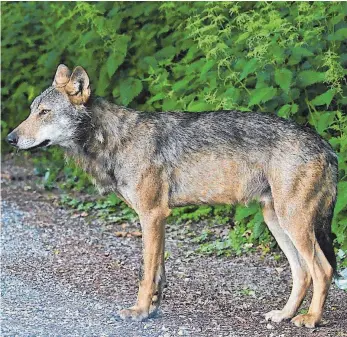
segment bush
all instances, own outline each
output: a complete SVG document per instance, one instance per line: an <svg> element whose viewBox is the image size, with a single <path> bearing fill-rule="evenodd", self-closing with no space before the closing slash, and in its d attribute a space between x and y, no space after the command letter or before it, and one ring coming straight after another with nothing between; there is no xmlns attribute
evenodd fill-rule
<svg viewBox="0 0 347 337"><path fill-rule="evenodd" d="M273 113L283 117L295 119L299 123L312 125L322 136L329 140L339 157L339 192L333 226L338 246L347 251L347 118L346 114L347 92L346 78L347 52L347 3L337 2L125 2L25 2L7 3L3 4L2 29L2 69L3 135L27 116L30 101L42 90L50 84L58 63L64 63L71 67L81 65L87 69L96 93L120 104L147 111L168 110L200 111L221 109L254 110ZM237 224L251 223L253 240L262 240L263 231L262 218L257 207L250 212L240 206L236 208ZM212 215L214 207L198 212ZM189 213L176 212L186 218L194 211Z"/></svg>

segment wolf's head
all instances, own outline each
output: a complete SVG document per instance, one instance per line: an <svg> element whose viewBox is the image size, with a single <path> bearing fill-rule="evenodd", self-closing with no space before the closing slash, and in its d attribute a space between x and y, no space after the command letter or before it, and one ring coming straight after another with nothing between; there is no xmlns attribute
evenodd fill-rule
<svg viewBox="0 0 347 337"><path fill-rule="evenodd" d="M56 72L52 85L41 94L35 98L30 107L31 111L27 119L23 122L7 136L7 141L12 145L20 149L30 149L40 147L45 147L51 145L59 145L69 147L76 135L76 122L81 119L81 114L86 114L85 105L90 97L90 93L89 78L85 70L81 67L76 67L72 73L65 65L59 65Z"/></svg>

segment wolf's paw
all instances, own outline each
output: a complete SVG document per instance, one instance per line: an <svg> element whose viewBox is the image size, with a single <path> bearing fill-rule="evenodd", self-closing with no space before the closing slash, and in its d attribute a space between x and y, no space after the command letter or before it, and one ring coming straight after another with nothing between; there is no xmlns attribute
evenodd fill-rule
<svg viewBox="0 0 347 337"><path fill-rule="evenodd" d="M302 314L297 316L292 319L292 321L296 326L300 327L304 326L309 328L313 328L319 323L320 319L320 317L316 315L311 314L307 313L309 314Z"/></svg>
<svg viewBox="0 0 347 337"><path fill-rule="evenodd" d="M119 311L119 315L121 319L125 320L129 320L140 321L145 320L149 315L148 311L145 310L135 306L133 306L133 307L125 309Z"/></svg>
<svg viewBox="0 0 347 337"><path fill-rule="evenodd" d="M291 315L287 312L283 310L273 310L265 314L265 319L268 321L279 322L292 318L292 315Z"/></svg>

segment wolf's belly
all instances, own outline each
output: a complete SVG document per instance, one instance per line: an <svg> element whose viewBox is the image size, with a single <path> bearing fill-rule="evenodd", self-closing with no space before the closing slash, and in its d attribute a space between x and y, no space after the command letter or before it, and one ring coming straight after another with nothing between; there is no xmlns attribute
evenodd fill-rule
<svg viewBox="0 0 347 337"><path fill-rule="evenodd" d="M247 163L226 158L219 158L211 156L198 158L200 160L189 160L173 170L171 180L169 202L171 207L188 205L211 204L225 204L246 203L252 199L260 195L268 188L268 184L263 172L261 165Z"/></svg>

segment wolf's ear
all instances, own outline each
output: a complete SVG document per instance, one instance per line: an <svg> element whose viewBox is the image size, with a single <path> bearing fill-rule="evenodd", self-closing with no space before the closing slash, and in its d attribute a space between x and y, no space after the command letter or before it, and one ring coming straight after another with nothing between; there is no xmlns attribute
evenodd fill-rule
<svg viewBox="0 0 347 337"><path fill-rule="evenodd" d="M63 64L60 64L57 69L54 79L53 84L51 85L58 87L64 86L69 82L70 78L71 72L68 68L68 67Z"/></svg>
<svg viewBox="0 0 347 337"><path fill-rule="evenodd" d="M78 66L74 70L72 74L68 83L66 84L65 89L66 92L69 96L70 102L77 105L81 104L85 104L88 100L90 96L91 91L90 90L90 83L89 78L86 72L82 67Z"/></svg>

